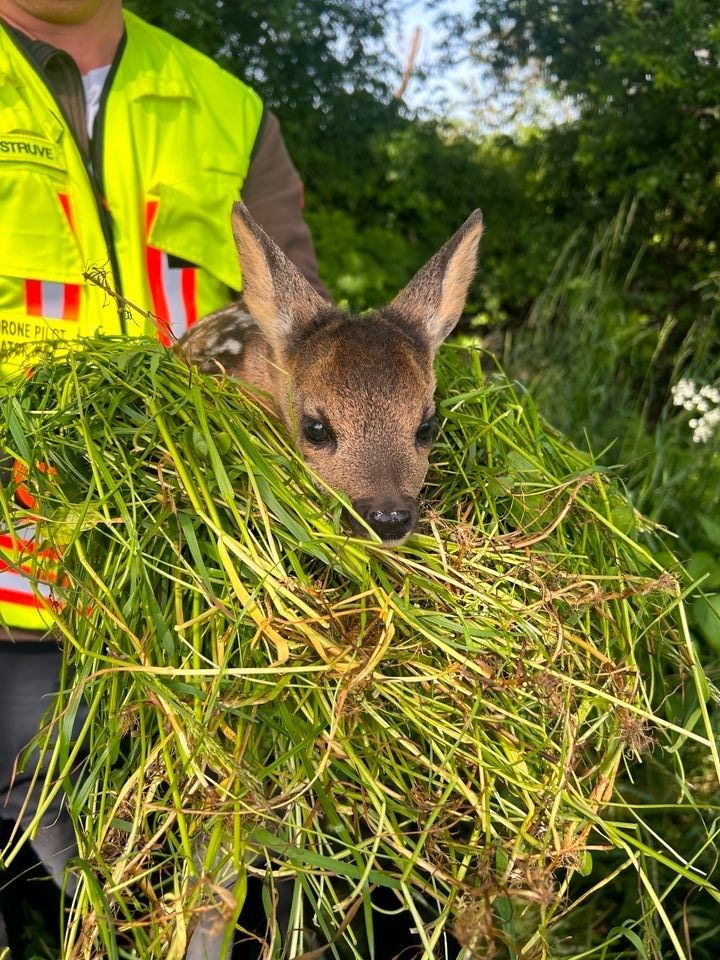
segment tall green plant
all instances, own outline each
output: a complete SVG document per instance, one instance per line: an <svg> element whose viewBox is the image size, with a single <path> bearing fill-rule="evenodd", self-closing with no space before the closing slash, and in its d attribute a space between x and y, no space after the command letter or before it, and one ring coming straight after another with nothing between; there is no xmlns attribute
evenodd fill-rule
<svg viewBox="0 0 720 960"><path fill-rule="evenodd" d="M642 270L643 250L637 255L632 270L626 274L624 252L633 238L632 225L637 206L625 204L614 221L596 235L588 253L575 239L568 243L543 294L537 300L525 326L507 340L507 358L511 371L526 381L545 415L579 444L590 448L601 461L614 465L626 483L638 508L665 526L679 539L676 548L708 598L698 597L693 606L693 624L715 651L720 650L720 624L717 592L720 588L720 529L715 518L720 515L720 430L714 429L701 434L689 425L700 413L674 403L672 386L685 379L712 387L720 380L720 287L715 273L694 292L702 307L682 339L677 338L676 317L669 311L661 324L638 303L632 292L636 274ZM667 345L674 337L676 345L669 365ZM655 541L656 550L667 550L660 540Z"/></svg>

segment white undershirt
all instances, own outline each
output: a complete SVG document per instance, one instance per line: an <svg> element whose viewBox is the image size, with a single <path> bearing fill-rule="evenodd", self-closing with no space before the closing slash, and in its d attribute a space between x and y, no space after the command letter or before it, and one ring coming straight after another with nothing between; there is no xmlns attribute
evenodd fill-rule
<svg viewBox="0 0 720 960"><path fill-rule="evenodd" d="M82 75L82 80L84 88L86 105L86 116L88 135L92 139L93 124L98 111L101 96L105 81L110 70L110 65L105 66L93 69Z"/></svg>

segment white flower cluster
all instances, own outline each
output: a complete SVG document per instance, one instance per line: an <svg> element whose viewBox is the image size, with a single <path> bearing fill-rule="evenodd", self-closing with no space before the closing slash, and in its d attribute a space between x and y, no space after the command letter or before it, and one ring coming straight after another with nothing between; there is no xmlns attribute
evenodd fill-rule
<svg viewBox="0 0 720 960"><path fill-rule="evenodd" d="M701 417L690 418L689 425L693 432L693 441L697 443L707 443L712 437L716 428L720 422L720 388L707 384L698 387L693 379L681 379L671 389L674 405L681 406L687 411L700 413Z"/></svg>

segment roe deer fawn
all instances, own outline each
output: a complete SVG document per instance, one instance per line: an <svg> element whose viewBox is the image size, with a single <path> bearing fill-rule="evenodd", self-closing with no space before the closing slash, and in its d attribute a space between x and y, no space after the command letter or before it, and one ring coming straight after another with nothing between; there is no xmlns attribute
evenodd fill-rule
<svg viewBox="0 0 720 960"><path fill-rule="evenodd" d="M340 310L317 293L262 229L253 220L242 203L235 203L231 221L244 276L243 300L208 316L186 332L175 347L187 360L208 372L226 372L269 396L273 412L284 421L297 447L320 480L348 495L357 514L389 546L401 543L415 528L418 510L417 499L426 474L434 424L434 359L437 349L459 320L474 273L482 227L482 213L477 209L387 307L355 317ZM351 515L348 519L353 532L363 537L367 530Z"/></svg>
<svg viewBox="0 0 720 960"><path fill-rule="evenodd" d="M233 207L233 228L244 276L243 300L206 317L187 331L175 347L185 359L207 372L225 372L266 395L273 412L284 421L296 445L320 480L348 495L357 514L388 546L400 543L412 533L417 521L417 499L426 474L434 421L434 359L438 348L459 320L474 273L483 216L477 209L388 306L361 316L347 315L320 296L251 217L242 203ZM227 960L228 925L218 909L204 912L189 942L185 960ZM362 537L367 530L350 514L351 529Z"/></svg>

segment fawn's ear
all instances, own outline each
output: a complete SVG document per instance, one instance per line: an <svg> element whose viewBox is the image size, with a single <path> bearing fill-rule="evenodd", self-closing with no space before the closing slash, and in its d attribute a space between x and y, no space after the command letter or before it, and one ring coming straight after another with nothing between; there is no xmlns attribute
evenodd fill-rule
<svg viewBox="0 0 720 960"><path fill-rule="evenodd" d="M232 228L240 260L243 277L243 300L253 319L266 339L274 349L280 352L314 320L320 312L332 307L309 283L275 243L253 219L244 204L235 202L232 213Z"/></svg>
<svg viewBox="0 0 720 960"><path fill-rule="evenodd" d="M456 325L463 311L468 291L476 270L478 246L483 230L482 212L478 209L473 212L459 229L421 269L391 303L390 308L404 319L421 328L432 348L436 350Z"/></svg>

